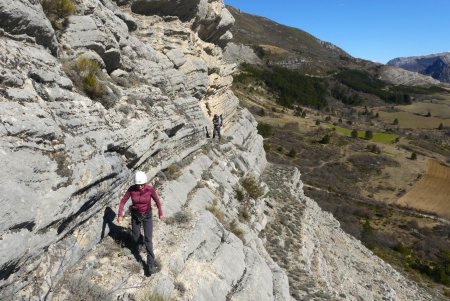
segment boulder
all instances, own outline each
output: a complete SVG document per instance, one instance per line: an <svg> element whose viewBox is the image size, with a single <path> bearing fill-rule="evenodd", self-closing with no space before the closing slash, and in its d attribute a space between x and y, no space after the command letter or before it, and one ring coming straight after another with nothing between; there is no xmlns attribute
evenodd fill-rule
<svg viewBox="0 0 450 301"><path fill-rule="evenodd" d="M24 34L35 38L37 44L42 45L50 50L53 55L57 55L58 51L58 43L56 39L55 33L49 21L45 15L39 0L0 0L0 27L10 34L19 35Z"/></svg>
<svg viewBox="0 0 450 301"><path fill-rule="evenodd" d="M115 69L110 75L113 80L117 83L122 86L127 86L128 84L129 73L125 71L120 69Z"/></svg>
<svg viewBox="0 0 450 301"><path fill-rule="evenodd" d="M110 10L118 17L123 21L124 21L130 31L133 31L137 29L137 25L136 21L133 17L119 9L117 5L120 3L115 4L110 0L101 0L102 4Z"/></svg>
<svg viewBox="0 0 450 301"><path fill-rule="evenodd" d="M166 53L166 55L174 65L176 69L183 65L186 61L186 59L183 53L183 52L178 49L172 49Z"/></svg>
<svg viewBox="0 0 450 301"><path fill-rule="evenodd" d="M223 1L203 1L202 5L199 10L194 23L193 24L193 29L198 32L199 37L205 41L217 44L224 47L232 37L230 30L234 24L235 20L231 13L227 10Z"/></svg>
<svg viewBox="0 0 450 301"><path fill-rule="evenodd" d="M103 27L99 26L95 17L89 16L72 16L68 18L68 24L65 32L62 38L66 44L75 49L80 48L86 48L94 51L101 57L105 64L107 70L109 73L120 66L120 55L119 45L112 34Z"/></svg>

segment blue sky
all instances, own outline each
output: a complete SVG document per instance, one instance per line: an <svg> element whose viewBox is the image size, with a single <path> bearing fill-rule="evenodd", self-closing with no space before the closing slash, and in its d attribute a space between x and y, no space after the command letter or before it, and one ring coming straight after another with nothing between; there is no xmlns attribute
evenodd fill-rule
<svg viewBox="0 0 450 301"><path fill-rule="evenodd" d="M225 0L225 3L240 9L245 12L266 17L282 24L299 28L322 40L330 42L340 47L353 56L383 63L395 57L421 55L450 51L450 0L308 0Z"/></svg>

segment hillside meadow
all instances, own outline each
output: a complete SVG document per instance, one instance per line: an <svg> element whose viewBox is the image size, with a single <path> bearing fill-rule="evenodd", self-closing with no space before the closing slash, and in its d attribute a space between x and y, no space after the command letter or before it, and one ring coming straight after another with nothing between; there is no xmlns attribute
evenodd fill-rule
<svg viewBox="0 0 450 301"><path fill-rule="evenodd" d="M377 108L376 113L377 111L381 119L388 123L393 123L396 118L399 122L398 125L400 128L421 129L437 129L441 123L445 127L450 127L450 100L445 101L423 102L416 102L409 105L403 105L395 106L393 111L388 111L383 108Z"/></svg>

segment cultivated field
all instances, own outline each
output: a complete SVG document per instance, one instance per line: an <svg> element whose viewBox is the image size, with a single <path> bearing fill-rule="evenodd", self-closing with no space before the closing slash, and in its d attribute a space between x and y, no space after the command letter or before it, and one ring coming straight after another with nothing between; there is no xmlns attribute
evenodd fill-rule
<svg viewBox="0 0 450 301"><path fill-rule="evenodd" d="M426 129L430 129L437 128L441 123L445 126L450 126L450 100L435 100L432 102L419 102L409 105L395 106L396 112L387 112L382 109L378 111L380 117L387 123L392 123L397 118L399 122L398 126L401 128L406 128L417 129L421 128ZM425 117L429 112L431 117Z"/></svg>
<svg viewBox="0 0 450 301"><path fill-rule="evenodd" d="M426 174L422 178L409 192L398 200L397 203L404 206L412 207L416 209L432 212L449 219L450 217L450 168L441 164L434 160L431 159L428 161Z"/></svg>
<svg viewBox="0 0 450 301"><path fill-rule="evenodd" d="M435 100L432 102L419 102L411 104L412 105L397 106L398 109L407 112L426 115L430 111L431 116L440 118L445 119L450 119L450 101Z"/></svg>

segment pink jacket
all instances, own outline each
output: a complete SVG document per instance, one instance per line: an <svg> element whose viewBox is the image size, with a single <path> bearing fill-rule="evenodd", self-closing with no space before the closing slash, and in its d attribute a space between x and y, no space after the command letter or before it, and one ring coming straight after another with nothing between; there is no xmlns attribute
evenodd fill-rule
<svg viewBox="0 0 450 301"><path fill-rule="evenodd" d="M151 201L152 197L155 202L158 209L159 216L163 215L162 214L162 210L160 201L157 194L155 190L152 186L148 184L144 184L144 189L140 190L138 185L134 185L129 188L121 200L119 206L119 211L118 213L120 217L124 215L123 211L125 205L129 198L131 198L132 202L131 208L141 213L146 213L152 210Z"/></svg>

